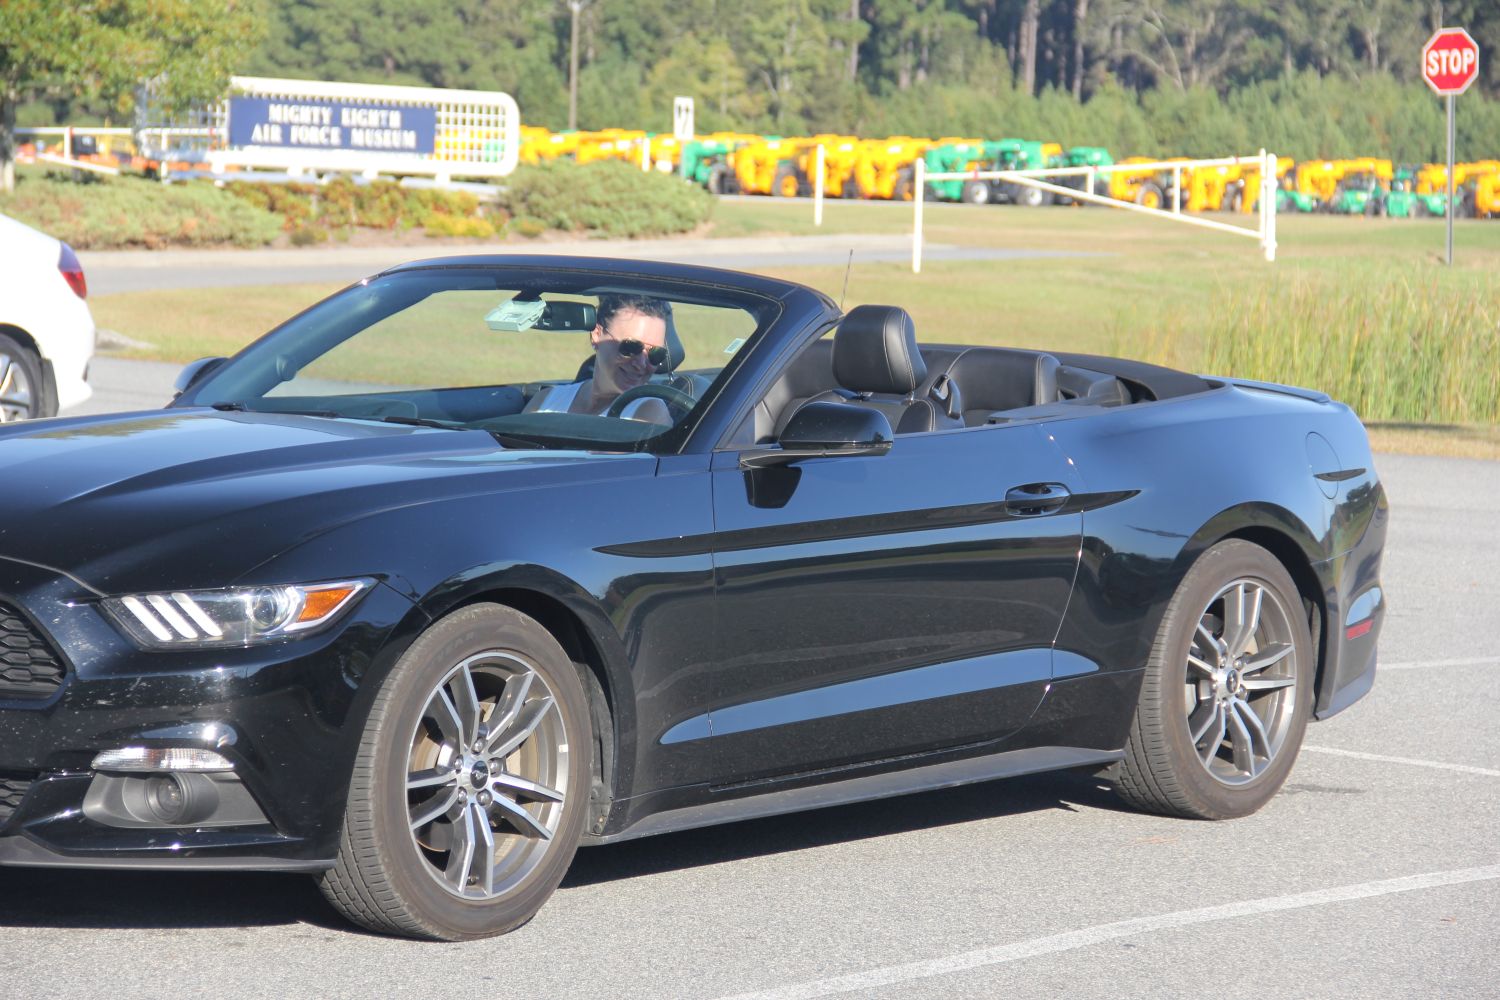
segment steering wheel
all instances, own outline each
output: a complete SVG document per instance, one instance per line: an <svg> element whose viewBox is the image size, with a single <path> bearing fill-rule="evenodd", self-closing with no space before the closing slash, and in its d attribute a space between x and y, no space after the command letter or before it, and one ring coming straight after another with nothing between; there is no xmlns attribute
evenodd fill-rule
<svg viewBox="0 0 1500 1000"><path fill-rule="evenodd" d="M604 415L617 418L621 416L625 407L635 400L643 398L657 398L664 401L674 422L681 420L697 401L692 395L673 386L659 383L647 383L625 391L610 404Z"/></svg>

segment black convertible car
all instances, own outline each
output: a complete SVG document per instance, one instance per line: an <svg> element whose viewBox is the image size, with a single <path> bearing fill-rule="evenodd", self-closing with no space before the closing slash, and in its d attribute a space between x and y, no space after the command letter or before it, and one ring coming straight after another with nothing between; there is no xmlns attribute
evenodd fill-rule
<svg viewBox="0 0 1500 1000"><path fill-rule="evenodd" d="M0 430L0 865L308 871L340 911L371 929L446 940L506 932L537 912L583 845L1049 769L1104 770L1131 805L1186 817L1229 818L1257 810L1287 778L1309 721L1339 712L1371 689L1384 604L1378 576L1388 511L1362 426L1348 408L1308 389L1202 377L1115 358L943 344L896 306L837 307L820 293L783 281L701 267L498 255L399 266L331 296L228 359L205 359L184 370L177 398L162 411L34 422Z"/></svg>

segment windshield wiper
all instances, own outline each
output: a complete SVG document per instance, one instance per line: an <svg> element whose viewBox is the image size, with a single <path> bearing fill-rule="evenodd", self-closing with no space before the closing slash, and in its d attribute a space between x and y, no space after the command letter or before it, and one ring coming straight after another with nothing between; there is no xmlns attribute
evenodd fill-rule
<svg viewBox="0 0 1500 1000"><path fill-rule="evenodd" d="M401 415L389 415L373 418L386 423L454 430L468 430L468 425L462 422L438 420L434 418L416 417ZM370 418L357 418L361 419L372 419Z"/></svg>
<svg viewBox="0 0 1500 1000"><path fill-rule="evenodd" d="M488 431L494 439L504 447L509 448L539 448L544 449L557 447L551 439L529 437L508 432L494 431Z"/></svg>
<svg viewBox="0 0 1500 1000"><path fill-rule="evenodd" d="M240 402L221 401L209 404L211 408L223 412L242 412L262 414L291 415L297 415L331 419L341 417L339 413L328 410L266 409L253 409Z"/></svg>

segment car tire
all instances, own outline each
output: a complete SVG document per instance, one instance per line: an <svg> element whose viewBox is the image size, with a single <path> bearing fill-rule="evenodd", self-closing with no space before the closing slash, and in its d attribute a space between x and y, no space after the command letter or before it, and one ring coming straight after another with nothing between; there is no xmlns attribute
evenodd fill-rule
<svg viewBox="0 0 1500 1000"><path fill-rule="evenodd" d="M990 204L992 194L989 182L981 180L968 180L963 183L961 193L961 199L965 204L982 205Z"/></svg>
<svg viewBox="0 0 1500 1000"><path fill-rule="evenodd" d="M1199 819L1225 819L1249 815L1264 805L1283 784L1295 761L1311 710L1316 661L1303 601L1286 568L1265 548L1233 538L1211 547L1193 564L1169 603L1149 658L1124 757L1115 773L1115 790L1129 804L1144 811Z"/></svg>
<svg viewBox="0 0 1500 1000"><path fill-rule="evenodd" d="M32 350L6 334L0 334L0 423L4 423L55 415L55 408L48 405L40 360Z"/></svg>
<svg viewBox="0 0 1500 1000"><path fill-rule="evenodd" d="M320 878L320 887L331 904L352 921L374 931L435 940L464 940L505 933L527 922L553 893L574 858L588 810L593 742L588 702L579 673L557 641L536 621L506 606L479 603L450 614L425 631L400 659L375 696L355 761L335 866ZM492 863L480 862L487 849Z"/></svg>

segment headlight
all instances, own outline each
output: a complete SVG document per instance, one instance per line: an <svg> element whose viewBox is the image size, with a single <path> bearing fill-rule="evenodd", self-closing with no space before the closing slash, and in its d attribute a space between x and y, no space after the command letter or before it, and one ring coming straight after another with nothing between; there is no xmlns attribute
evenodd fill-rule
<svg viewBox="0 0 1500 1000"><path fill-rule="evenodd" d="M329 625L354 603L357 596L374 584L372 579L359 579L340 582L184 592L142 594L104 600L104 609L132 639L145 648L196 648L244 646L305 635Z"/></svg>

